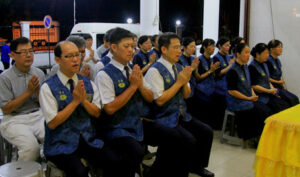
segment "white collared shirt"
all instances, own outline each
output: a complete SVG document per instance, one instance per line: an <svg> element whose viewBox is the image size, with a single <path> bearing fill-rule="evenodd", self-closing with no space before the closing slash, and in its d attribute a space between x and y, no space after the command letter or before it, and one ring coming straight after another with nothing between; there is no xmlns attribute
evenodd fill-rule
<svg viewBox="0 0 300 177"><path fill-rule="evenodd" d="M101 70L102 71L99 71L95 79L95 82L99 90L102 102L104 105L109 103L113 102L116 96L113 82L111 78L109 77L105 71ZM124 65L111 58L111 62L109 62L122 72L122 73L126 78L126 72L124 68ZM150 85L143 79L143 84L145 88L150 89ZM129 73L131 73L131 68L127 65L129 68Z"/></svg>
<svg viewBox="0 0 300 177"><path fill-rule="evenodd" d="M40 105L42 109L46 122L47 123L54 119L58 112L58 105L57 101L53 95L47 83L44 83L41 88L40 90L39 99ZM95 84L94 84L92 80L91 82L94 93L92 103L96 105L99 109L101 109L100 98L99 92ZM70 85L68 82L69 78L66 76L59 70L57 73L58 77L64 86L65 86L69 89L70 89ZM77 74L74 74L72 78L70 79L72 79L74 83L74 87L77 85L78 81L78 79Z"/></svg>
<svg viewBox="0 0 300 177"><path fill-rule="evenodd" d="M154 95L154 100L155 100L161 96L163 96L162 95L164 91L164 82L163 78L157 69L153 67L150 67L147 72L145 76L145 79L147 83L149 83L151 88ZM169 71L173 78L175 78L175 74L172 68L173 65L168 61L162 57L156 62L159 62L166 67L168 71Z"/></svg>

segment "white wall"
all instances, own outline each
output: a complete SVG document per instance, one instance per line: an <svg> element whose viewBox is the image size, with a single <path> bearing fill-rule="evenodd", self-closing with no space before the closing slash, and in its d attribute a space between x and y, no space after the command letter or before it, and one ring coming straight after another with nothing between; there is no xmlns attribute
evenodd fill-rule
<svg viewBox="0 0 300 177"><path fill-rule="evenodd" d="M214 39L216 41L218 40L219 26L219 12L220 0L204 0L203 24L203 39L208 38Z"/></svg>
<svg viewBox="0 0 300 177"><path fill-rule="evenodd" d="M253 47L256 43L261 42L267 43L274 38L278 39L283 42L283 54L280 58L283 65L283 77L286 82L287 89L300 96L300 76L299 72L300 68L300 52L299 48L300 36L299 34L300 30L300 18L297 18L295 14L293 14L293 9L297 8L298 13L300 14L300 0L272 0L270 3L270 0L250 0L250 47ZM273 18L273 24L271 23Z"/></svg>
<svg viewBox="0 0 300 177"><path fill-rule="evenodd" d="M150 35L159 34L159 0L140 0L140 35Z"/></svg>

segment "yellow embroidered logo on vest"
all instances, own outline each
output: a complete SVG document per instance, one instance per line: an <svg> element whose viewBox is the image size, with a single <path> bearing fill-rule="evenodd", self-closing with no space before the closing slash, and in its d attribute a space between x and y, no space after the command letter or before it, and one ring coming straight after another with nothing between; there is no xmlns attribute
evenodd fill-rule
<svg viewBox="0 0 300 177"><path fill-rule="evenodd" d="M61 95L59 97L61 101L63 101L67 99L67 97L64 92L65 91L59 91L59 95Z"/></svg>
<svg viewBox="0 0 300 177"><path fill-rule="evenodd" d="M207 72L209 68L206 66L205 69Z"/></svg>
<svg viewBox="0 0 300 177"><path fill-rule="evenodd" d="M118 87L120 88L124 88L125 86L125 84L122 79L120 80L118 80Z"/></svg>
<svg viewBox="0 0 300 177"><path fill-rule="evenodd" d="M273 67L276 71L277 68L276 65L273 65Z"/></svg>
<svg viewBox="0 0 300 177"><path fill-rule="evenodd" d="M166 76L166 82L169 83L171 82L170 78L168 77L170 76Z"/></svg>
<svg viewBox="0 0 300 177"><path fill-rule="evenodd" d="M148 63L145 61L143 61L143 64L146 65Z"/></svg>
<svg viewBox="0 0 300 177"><path fill-rule="evenodd" d="M264 77L266 74L263 72L260 74Z"/></svg>
<svg viewBox="0 0 300 177"><path fill-rule="evenodd" d="M244 81L245 81L245 77L241 76L241 80Z"/></svg>
<svg viewBox="0 0 300 177"><path fill-rule="evenodd" d="M228 64L224 63L223 66L226 67L227 65Z"/></svg>

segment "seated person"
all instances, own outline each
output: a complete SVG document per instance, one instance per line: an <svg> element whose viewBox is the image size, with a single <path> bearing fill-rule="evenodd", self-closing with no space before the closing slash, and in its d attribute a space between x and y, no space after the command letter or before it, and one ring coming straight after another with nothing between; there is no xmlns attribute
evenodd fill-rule
<svg viewBox="0 0 300 177"><path fill-rule="evenodd" d="M174 170L172 164L179 164L179 159L173 158L175 153L179 155L180 151L176 145L178 141L176 132L169 128L166 128L154 122L150 121L142 120L141 117L148 116L144 102L152 102L153 98L153 94L148 83L144 81L141 69L136 65L131 69L128 62L132 59L133 47L133 36L131 32L122 28L117 28L111 35L110 40L111 46L110 46L113 56L111 62L102 69L98 74L95 80L100 92L105 111L100 120L104 121L104 127L99 124L98 133L106 129L106 131L102 133L109 144L115 145L114 149L118 150L119 154L125 157L128 157L131 163L127 163L128 168L137 170L144 154L141 143L158 147L156 159L150 170L150 176L156 177L171 176L175 176L181 169Z"/></svg>
<svg viewBox="0 0 300 177"><path fill-rule="evenodd" d="M267 45L262 43L258 43L251 51L251 55L252 55L254 59L249 66L250 75L251 79L251 84L253 89L257 94L259 97L258 101L268 105L270 107L274 114L279 112L289 107L289 104L282 99L281 100L280 95L277 89L273 87L269 80L269 71L266 63L264 63L268 60L269 52Z"/></svg>
<svg viewBox="0 0 300 177"><path fill-rule="evenodd" d="M280 59L278 58L282 53L282 42L278 40L271 40L268 44L268 46L270 53L267 63L270 74L270 81L274 86L275 88L279 89L281 96L284 100L290 104L290 106L295 106L293 105L299 104L299 98L294 94L290 92L284 88L285 81L282 78L282 71L281 67L282 67Z"/></svg>
<svg viewBox="0 0 300 177"><path fill-rule="evenodd" d="M215 107L215 102L213 98L213 94L215 90L215 82L214 75L215 77L215 72L220 66L220 62L213 63L211 56L214 52L215 48L215 41L211 39L205 39L202 44L200 51L201 55L199 56L200 64L196 71L194 73L196 80L196 86L194 98L197 111L201 115L195 116L200 120L210 125L214 129L221 129L222 123L224 118L216 114Z"/></svg>
<svg viewBox="0 0 300 177"><path fill-rule="evenodd" d="M64 41L57 44L54 50L55 56L55 61L60 65L59 70L56 74L48 79L41 87L40 96L41 107L45 116L46 123L45 126L45 132L44 153L47 159L53 162L56 166L64 171L68 177L88 177L88 170L81 162L82 157L95 167L102 167L104 176L114 177L117 176L127 175L126 169L123 168L115 154L108 146L104 146L102 139L97 139L94 127L90 121L99 117L101 108L99 92L95 84L86 77L76 74L79 70L81 61L80 56L80 52L74 43L68 41Z"/></svg>
<svg viewBox="0 0 300 177"><path fill-rule="evenodd" d="M149 53L150 56L153 52L154 53L156 54L156 60L160 58L161 57L161 53L159 51L158 47L158 43L159 35L156 34L152 36L151 39L152 44L153 48L152 49Z"/></svg>
<svg viewBox="0 0 300 177"><path fill-rule="evenodd" d="M143 73L147 73L146 72L151 65L156 61L156 54L154 53L153 52L150 56L149 53L150 49L151 51L152 45L151 40L149 36L143 35L145 36L141 36L138 40L138 46L140 50L134 57L133 60L133 65L138 64L138 65L142 70Z"/></svg>
<svg viewBox="0 0 300 177"><path fill-rule="evenodd" d="M83 37L78 36L74 35L70 36L65 40L68 41L72 42L78 47L81 57L80 70L79 74L80 74L89 78L91 79L89 80L94 80L96 74L93 68L89 64L85 63L83 63L83 58L84 60L85 56L86 43ZM50 73L48 74L48 78L56 74L59 69L59 64L55 64L51 69Z"/></svg>
<svg viewBox="0 0 300 177"><path fill-rule="evenodd" d="M40 154L39 142L43 143L44 137L44 118L40 107L38 98L40 85L44 82L45 78L44 73L39 69L32 66L34 56L34 52L30 40L24 37L14 39L11 43L11 57L15 60L15 64L9 69L4 71L0 76L0 88L1 92L0 97L0 106L3 112L4 116L0 126L2 136L10 143L17 147L18 151L19 160L24 161L36 161Z"/></svg>
<svg viewBox="0 0 300 177"><path fill-rule="evenodd" d="M244 43L236 45L236 60L228 72L226 78L228 88L227 101L229 111L233 111L235 114L237 123L238 135L241 138L245 140L253 138L259 137L262 132L264 125L264 120L273 113L267 105L256 101L260 98L256 94L251 87L251 80L249 71L247 65L250 55L250 48Z"/></svg>
<svg viewBox="0 0 300 177"><path fill-rule="evenodd" d="M188 84L192 73L192 69L191 66L181 67L183 66L177 63L181 54L180 38L175 33L166 33L161 35L158 42L162 57L154 64L151 67L148 71L145 77L146 81L149 83L154 94L153 115L152 120L166 127L172 128L179 133L180 138L184 143L177 146L183 146L184 159L182 160L179 168L184 168L189 172L197 174L204 177L211 177L215 175L204 168L208 166L213 136L213 132L210 126L207 125L192 117L186 110L186 104L184 99L186 99L190 97L191 90Z"/></svg>

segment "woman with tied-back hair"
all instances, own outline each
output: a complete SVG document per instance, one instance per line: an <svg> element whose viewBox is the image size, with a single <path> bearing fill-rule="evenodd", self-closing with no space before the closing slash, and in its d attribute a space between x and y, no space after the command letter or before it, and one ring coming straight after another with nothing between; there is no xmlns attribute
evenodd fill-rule
<svg viewBox="0 0 300 177"><path fill-rule="evenodd" d="M290 106L295 106L293 105L299 104L299 99L297 96L290 92L285 89L284 86L285 82L282 77L282 67L280 59L278 57L282 55L283 47L283 45L281 41L274 39L275 40L271 40L268 44L268 46L270 53L267 63L270 74L270 81L274 86L274 87L278 88L280 93L281 93L282 98L290 104Z"/></svg>
<svg viewBox="0 0 300 177"><path fill-rule="evenodd" d="M270 107L274 114L275 113L279 112L289 107L289 104L282 99L281 99L277 89L270 83L269 78L269 71L266 63L264 63L268 60L269 52L267 45L263 43L259 43L254 47L252 48L251 53L254 59L249 66L249 68L251 79L251 84L254 91L256 92L259 97L258 101L263 103Z"/></svg>
<svg viewBox="0 0 300 177"><path fill-rule="evenodd" d="M228 88L227 101L228 106L228 110L235 112L238 131L238 136L244 140L255 137L260 136L264 126L264 121L268 116L272 114L270 108L266 105L262 103L257 101L259 98L255 93L251 87L251 80L249 71L247 65L250 55L250 48L244 43L242 44L238 44L236 48L236 55L237 57L235 62L230 69L227 74L226 79Z"/></svg>

